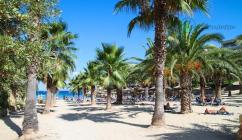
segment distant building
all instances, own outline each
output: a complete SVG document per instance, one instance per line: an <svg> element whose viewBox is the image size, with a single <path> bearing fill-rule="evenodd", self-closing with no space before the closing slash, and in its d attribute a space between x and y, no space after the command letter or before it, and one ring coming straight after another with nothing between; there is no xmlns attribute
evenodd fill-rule
<svg viewBox="0 0 242 140"><path fill-rule="evenodd" d="M231 40L224 41L223 44L224 49L225 48L238 49L241 47L236 44L236 40L235 39L231 39Z"/></svg>

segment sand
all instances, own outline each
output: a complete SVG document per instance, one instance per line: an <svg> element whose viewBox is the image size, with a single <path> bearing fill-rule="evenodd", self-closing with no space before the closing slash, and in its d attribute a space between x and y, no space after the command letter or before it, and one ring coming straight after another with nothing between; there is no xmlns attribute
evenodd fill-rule
<svg viewBox="0 0 242 140"><path fill-rule="evenodd" d="M193 106L193 113L185 115L181 114L165 113L165 119L166 125L160 128L150 128L149 125L151 121L153 106L151 105L121 105L117 106L113 105L112 111L105 111L105 105L98 105L93 107L87 104L78 105L59 100L53 109L54 111L47 115L38 114L39 124L40 128L36 139L41 140L177 140L175 139L184 140L203 140L207 139L216 140L229 140L235 139L235 134L238 130L239 122L239 114L242 114L242 95L234 97L226 98L225 101L229 103L229 106L225 106L228 111L234 113L231 115L204 115L203 113L206 108L213 109L218 109L222 106L215 107L209 106ZM0 119L0 140L13 140L18 139L18 134L21 130L21 125L23 118L23 113L20 112L3 119ZM179 106L179 102L172 102L172 105L176 105Z"/></svg>

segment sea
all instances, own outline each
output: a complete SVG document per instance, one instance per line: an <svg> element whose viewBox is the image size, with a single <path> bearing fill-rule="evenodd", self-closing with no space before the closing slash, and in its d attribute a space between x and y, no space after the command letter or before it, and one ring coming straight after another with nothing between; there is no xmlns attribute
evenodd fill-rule
<svg viewBox="0 0 242 140"><path fill-rule="evenodd" d="M61 99L60 100L64 99L64 97L72 97L77 98L78 97L77 93L74 93L67 90L63 91L58 91L56 95L57 99ZM43 101L44 100L46 99L47 91L40 91L40 90L36 92L36 97L39 98L37 97L42 97ZM80 97L82 97L82 93L80 93Z"/></svg>

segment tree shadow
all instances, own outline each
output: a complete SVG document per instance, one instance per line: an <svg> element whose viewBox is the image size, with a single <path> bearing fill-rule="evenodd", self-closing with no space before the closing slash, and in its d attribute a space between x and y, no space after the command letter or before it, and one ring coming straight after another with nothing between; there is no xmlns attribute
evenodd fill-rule
<svg viewBox="0 0 242 140"><path fill-rule="evenodd" d="M123 108L123 111L126 112L152 112L153 110L151 108L143 106L142 107L138 106L140 107L136 106L125 106L127 107Z"/></svg>
<svg viewBox="0 0 242 140"><path fill-rule="evenodd" d="M232 119L234 120L228 119L223 119L223 120L234 123L239 124L239 119Z"/></svg>
<svg viewBox="0 0 242 140"><path fill-rule="evenodd" d="M112 112L110 113L97 113L93 114L87 113L75 113L63 114L59 117L61 118L68 121L71 121L86 120L84 119L88 120L98 123L110 122L122 124L128 125L132 126L145 128L149 126L148 125L138 124L127 122L119 120L117 119L121 119L120 115L118 113L120 112Z"/></svg>
<svg viewBox="0 0 242 140"><path fill-rule="evenodd" d="M83 111L92 112L93 111L104 110L104 108L102 107L94 107L88 106L90 107L87 106L82 107L73 108L70 110Z"/></svg>
<svg viewBox="0 0 242 140"><path fill-rule="evenodd" d="M152 108L150 108L146 106L141 106L137 107L139 106L129 105L125 105L127 106L124 106L120 112L123 112L129 114L128 117L135 118L135 116L141 113L147 112L146 113L152 114L153 112Z"/></svg>
<svg viewBox="0 0 242 140"><path fill-rule="evenodd" d="M43 114L44 110L44 108L36 108L37 112L38 113ZM50 108L50 112L55 112L55 110L51 109Z"/></svg>
<svg viewBox="0 0 242 140"><path fill-rule="evenodd" d="M193 128L189 128L179 127L171 125L168 125L168 127L170 127L174 130L181 130L180 132L168 133L161 134L155 135L150 135L147 137L156 137L160 140L200 140L232 140L236 138L235 132L234 134L232 131L232 129L237 126L230 125L216 124L213 125L215 126L219 126L219 129L221 130L216 130L209 128L209 127L197 124L192 124L193 126Z"/></svg>
<svg viewBox="0 0 242 140"><path fill-rule="evenodd" d="M68 103L67 106L75 107L76 106L90 106L92 104L82 104L72 103Z"/></svg>
<svg viewBox="0 0 242 140"><path fill-rule="evenodd" d="M5 117L4 119L3 117L3 122L12 130L17 133L19 137L22 136L22 131L20 127L15 123L12 121L10 117Z"/></svg>

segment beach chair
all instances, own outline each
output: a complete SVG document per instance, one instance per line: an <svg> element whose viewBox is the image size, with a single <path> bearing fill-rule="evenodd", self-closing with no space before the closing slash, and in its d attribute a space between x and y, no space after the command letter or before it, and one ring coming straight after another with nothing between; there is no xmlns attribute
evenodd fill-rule
<svg viewBox="0 0 242 140"><path fill-rule="evenodd" d="M79 98L77 98L75 102L77 104L79 104L83 102L84 101Z"/></svg>
<svg viewBox="0 0 242 140"><path fill-rule="evenodd" d="M222 100L217 98L216 98L212 101L212 105L217 105L218 106L222 104Z"/></svg>
<svg viewBox="0 0 242 140"><path fill-rule="evenodd" d="M200 97L196 97L195 100L197 104L201 104L202 103Z"/></svg>
<svg viewBox="0 0 242 140"><path fill-rule="evenodd" d="M201 101L201 97L196 97L195 100L196 103L203 106L206 105L208 105L210 103L208 99L206 98L205 97L204 102Z"/></svg>
<svg viewBox="0 0 242 140"><path fill-rule="evenodd" d="M172 96L168 99L171 101L175 101L177 98L177 96Z"/></svg>

